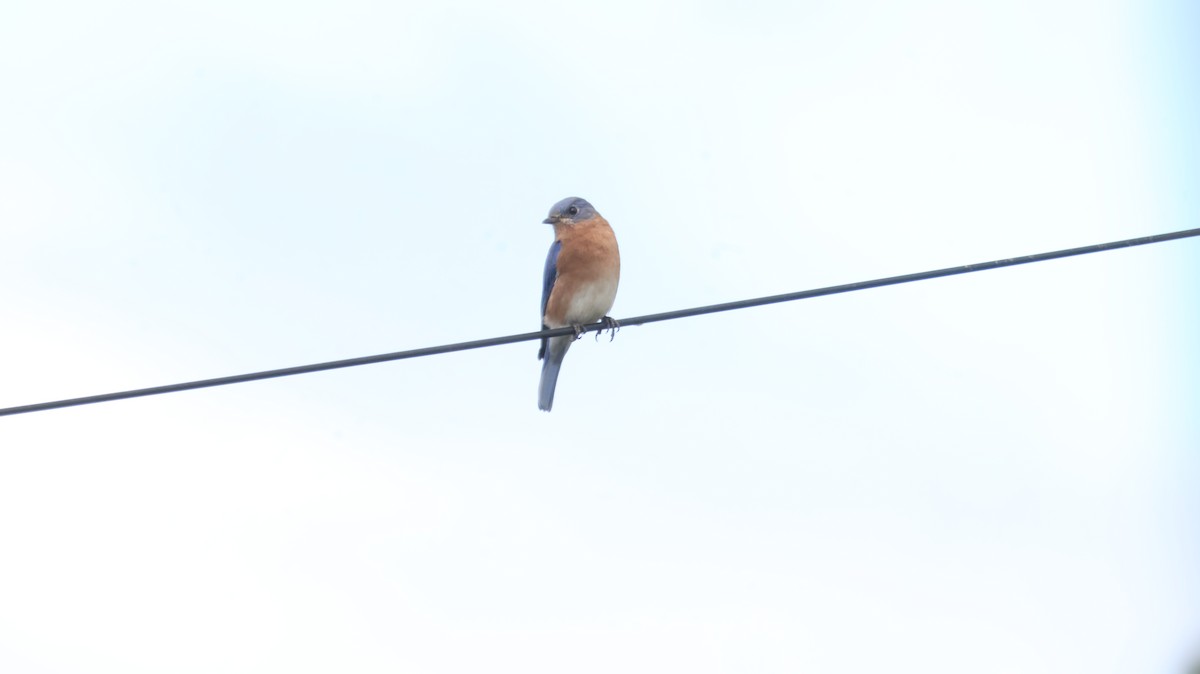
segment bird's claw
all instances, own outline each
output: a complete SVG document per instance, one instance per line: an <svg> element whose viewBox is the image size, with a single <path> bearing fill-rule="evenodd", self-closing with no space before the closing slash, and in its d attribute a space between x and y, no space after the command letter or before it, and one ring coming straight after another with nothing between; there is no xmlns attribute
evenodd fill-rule
<svg viewBox="0 0 1200 674"><path fill-rule="evenodd" d="M605 330L611 331L610 338L610 342L614 339L621 326L619 322L611 317L606 315L599 322L605 326L596 332L596 338L597 342L601 333Z"/></svg>
<svg viewBox="0 0 1200 674"><path fill-rule="evenodd" d="M574 324L570 326L574 332L574 340L581 338L585 331L583 326L578 324Z"/></svg>

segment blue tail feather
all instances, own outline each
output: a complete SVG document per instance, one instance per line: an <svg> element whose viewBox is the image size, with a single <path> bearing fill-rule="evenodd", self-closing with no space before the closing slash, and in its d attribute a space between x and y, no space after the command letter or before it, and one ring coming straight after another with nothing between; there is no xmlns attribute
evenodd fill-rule
<svg viewBox="0 0 1200 674"><path fill-rule="evenodd" d="M556 384L560 368L572 341L570 337L560 337L550 339L544 357L542 370L538 393L539 397L538 404L540 410L550 411L552 407Z"/></svg>

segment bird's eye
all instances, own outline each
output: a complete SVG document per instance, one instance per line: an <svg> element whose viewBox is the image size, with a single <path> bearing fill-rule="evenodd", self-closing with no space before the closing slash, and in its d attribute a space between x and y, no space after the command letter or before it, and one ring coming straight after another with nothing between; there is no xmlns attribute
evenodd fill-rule
<svg viewBox="0 0 1200 674"><path fill-rule="evenodd" d="M573 216L574 215L578 214L578 209L576 206L572 206L568 208L568 213Z"/></svg>

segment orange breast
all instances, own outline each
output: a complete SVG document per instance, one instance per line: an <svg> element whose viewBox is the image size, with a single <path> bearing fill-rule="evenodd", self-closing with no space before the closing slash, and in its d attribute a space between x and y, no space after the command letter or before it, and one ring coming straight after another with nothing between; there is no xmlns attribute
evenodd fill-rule
<svg viewBox="0 0 1200 674"><path fill-rule="evenodd" d="M614 233L608 223L598 216L588 221L571 226L556 226L556 233L563 244L557 260L557 278L548 301L544 319L551 328L594 322L605 316L612 306L619 281L620 269L619 251Z"/></svg>

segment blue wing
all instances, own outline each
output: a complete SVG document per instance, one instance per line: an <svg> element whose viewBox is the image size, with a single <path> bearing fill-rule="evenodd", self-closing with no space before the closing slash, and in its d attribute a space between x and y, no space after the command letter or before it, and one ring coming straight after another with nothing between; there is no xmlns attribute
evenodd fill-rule
<svg viewBox="0 0 1200 674"><path fill-rule="evenodd" d="M561 250L562 245L560 240L556 240L551 246L546 259L543 276L543 291L541 305L541 312L540 316L544 318L549 298L553 288L557 275L557 259ZM538 356L540 360L544 357L547 346L547 340L543 339ZM548 326L543 323L541 328L546 329Z"/></svg>
<svg viewBox="0 0 1200 674"><path fill-rule="evenodd" d="M561 241L556 240L550 248L546 259L543 276L543 291L541 305L542 316L544 316L548 303L549 298L557 276L557 260L562 246Z"/></svg>

